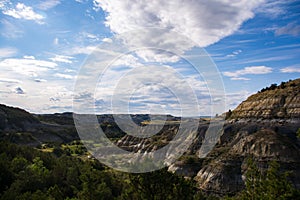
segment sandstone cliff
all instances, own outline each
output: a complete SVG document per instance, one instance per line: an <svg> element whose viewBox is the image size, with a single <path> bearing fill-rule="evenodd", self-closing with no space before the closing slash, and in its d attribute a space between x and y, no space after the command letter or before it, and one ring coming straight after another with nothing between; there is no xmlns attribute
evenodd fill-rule
<svg viewBox="0 0 300 200"><path fill-rule="evenodd" d="M241 118L263 118L267 119L282 118L300 118L300 78L295 80L291 81L285 83L283 82L278 86L274 84L249 97L249 98L241 103L232 113L228 113L230 118L238 119Z"/></svg>

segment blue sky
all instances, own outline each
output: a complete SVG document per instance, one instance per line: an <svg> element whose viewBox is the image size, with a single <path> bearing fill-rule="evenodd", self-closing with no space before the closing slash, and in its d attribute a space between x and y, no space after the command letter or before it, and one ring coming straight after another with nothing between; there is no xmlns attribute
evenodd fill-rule
<svg viewBox="0 0 300 200"><path fill-rule="evenodd" d="M180 57L195 48L204 48L214 61L222 78L226 95L226 104L223 110L233 109L248 96L273 83L299 78L300 72L300 1L267 0L239 1L213 1L175 0L170 2L154 0L154 1L89 0L66 0L26 1L0 0L0 99L0 103L21 107L35 113L47 113L72 111L73 97L79 94L74 94L74 86L81 68L98 45L110 44L114 37L124 37L124 33L140 29L148 31L139 35L129 35L131 40L125 43L131 47L147 47L154 42L157 48L177 52L180 58L161 51L141 50L118 59L107 72L94 94L82 92L81 97L95 98L93 102L97 107L96 112L103 113L112 112L111 99L118 83L122 82L122 77L126 74L127 86L131 89L130 111L135 113L158 112L162 109L168 113L178 115L180 106L176 96L185 95L186 90L180 88L181 80L177 79L173 69L183 77L184 81L190 84L199 102L200 107L199 115L213 115L208 107L220 96L213 99L209 92L213 90L207 82L215 80L206 80L202 77ZM167 31L160 33L149 27L175 31L183 37L168 37ZM147 84L140 86L134 85L133 80L147 80ZM176 95L166 86L177 85ZM156 79L166 85L149 84ZM191 44L185 43L184 36L195 42ZM85 108L83 103L81 112L89 112L89 108ZM156 71L146 70L140 71L144 66ZM141 72L153 75L152 79ZM168 80L167 84L162 80ZM120 94L126 96L124 92Z"/></svg>

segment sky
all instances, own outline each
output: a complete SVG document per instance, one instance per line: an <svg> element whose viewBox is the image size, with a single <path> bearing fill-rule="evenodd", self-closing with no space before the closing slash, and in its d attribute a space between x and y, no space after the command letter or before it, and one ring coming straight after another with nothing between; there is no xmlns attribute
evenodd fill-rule
<svg viewBox="0 0 300 200"><path fill-rule="evenodd" d="M300 74L300 1L284 0L273 1L267 0L214 0L210 1L198 0L147 1L143 0L44 0L26 1L0 0L0 103L23 108L34 113L49 113L73 111L75 103L76 112L121 113L128 111L132 113L166 113L176 115L212 115L233 109L250 95L271 84L298 78ZM206 66L199 71L188 61L193 60ZM93 61L99 59L104 62L93 65ZM218 109L211 109L216 104ZM194 104L199 105L195 111ZM213 76L207 75L213 71Z"/></svg>

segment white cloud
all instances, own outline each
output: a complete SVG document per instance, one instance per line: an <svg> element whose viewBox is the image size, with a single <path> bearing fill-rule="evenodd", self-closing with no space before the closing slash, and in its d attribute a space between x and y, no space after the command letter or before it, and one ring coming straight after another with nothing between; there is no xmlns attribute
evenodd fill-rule
<svg viewBox="0 0 300 200"><path fill-rule="evenodd" d="M0 9L3 9L4 8L6 3L7 3L7 0L1 0L0 3Z"/></svg>
<svg viewBox="0 0 300 200"><path fill-rule="evenodd" d="M4 60L0 62L0 66L2 69L3 70L5 69L9 71L14 71L14 72L28 76L35 77L41 72L44 72L50 70L48 69L53 69L58 66L57 65L56 63L43 60L37 60L32 57L29 58L29 60L27 56L27 58L22 58L20 59L16 58L12 58L4 59Z"/></svg>
<svg viewBox="0 0 300 200"><path fill-rule="evenodd" d="M21 81L16 79L6 78L1 78L0 76L0 82L9 83L21 83Z"/></svg>
<svg viewBox="0 0 300 200"><path fill-rule="evenodd" d="M71 60L75 58L73 57L61 55L55 55L55 57L49 59L52 60L50 61L57 62L67 63L71 64L73 61Z"/></svg>
<svg viewBox="0 0 300 200"><path fill-rule="evenodd" d="M98 41L99 40L98 36L87 32L82 32L81 34L84 38L94 41Z"/></svg>
<svg viewBox="0 0 300 200"><path fill-rule="evenodd" d="M232 72L223 72L223 75L226 76L231 77L231 80L251 80L249 79L241 76L246 75L252 75L267 74L272 72L272 68L264 66L249 66L251 67L246 67L243 69Z"/></svg>
<svg viewBox="0 0 300 200"><path fill-rule="evenodd" d="M88 1L89 0L74 0L79 3L84 3Z"/></svg>
<svg viewBox="0 0 300 200"><path fill-rule="evenodd" d="M101 40L100 39L98 36L99 35L93 34L92 33L85 31L81 31L83 32L80 32L74 36L74 38L77 43L86 44L90 44L94 43Z"/></svg>
<svg viewBox="0 0 300 200"><path fill-rule="evenodd" d="M26 109L31 112L38 113L46 113L66 111L72 111L72 99L73 79L58 78L54 75L57 73L58 68L56 63L45 60L34 59L29 57L25 58L13 58L0 61L0 67L1 71L0 76L0 102L11 105L20 107ZM50 98L59 99L59 101L51 101Z"/></svg>
<svg viewBox="0 0 300 200"><path fill-rule="evenodd" d="M283 27L277 29L275 32L276 35L289 35L296 36L300 35L300 25L298 25L294 22L292 22Z"/></svg>
<svg viewBox="0 0 300 200"><path fill-rule="evenodd" d="M2 19L1 22L2 27L1 31L1 35L4 37L11 39L12 37L12 39L19 38L23 36L23 31L15 24L6 19Z"/></svg>
<svg viewBox="0 0 300 200"><path fill-rule="evenodd" d="M19 19L32 20L40 24L41 24L45 23L43 22L44 16L41 15L33 11L33 8L22 3L17 3L15 9L7 9L2 11L3 14Z"/></svg>
<svg viewBox="0 0 300 200"><path fill-rule="evenodd" d="M110 38L103 38L102 41L104 42L111 43L112 41L112 39Z"/></svg>
<svg viewBox="0 0 300 200"><path fill-rule="evenodd" d="M206 86L206 82L201 81L201 78L194 75L185 76L181 76L178 71L169 66L163 65L165 66L142 66L134 68L128 68L116 71L114 67L110 67L102 76L95 94L95 99L101 99L102 104L96 105L100 113L111 112L111 97L118 101L113 105L114 111L119 113L126 112L127 107L121 102L127 102L128 98L130 99L129 111L136 113L146 113L154 107L159 108L164 108L165 110L160 113L170 113L178 115L184 110L195 116L197 111L191 104L193 103L193 97L197 97L199 102L199 107L201 114L208 114L210 110L211 97L210 92ZM84 89L92 92L95 88L91 88L90 82L86 82L87 85L82 85ZM94 98L89 96L85 98L87 99ZM182 102L178 102L180 98ZM90 111L84 110L83 111L88 112Z"/></svg>
<svg viewBox="0 0 300 200"><path fill-rule="evenodd" d="M72 49L67 51L66 54L72 55L85 54L87 55L88 54L92 53L96 48L96 46L76 46L78 47L73 47Z"/></svg>
<svg viewBox="0 0 300 200"><path fill-rule="evenodd" d="M257 8L256 12L260 13L272 18L275 18L284 14L286 14L287 11L285 5L286 7L286 4L290 3L290 1L284 0L275 0L277 1L271 0L266 0L264 4L262 4Z"/></svg>
<svg viewBox="0 0 300 200"><path fill-rule="evenodd" d="M113 1L107 0L95 0L94 3L96 8L104 10L107 14L106 20L105 24L116 34L121 34L128 31L142 29L146 27L154 27L166 29L171 31L175 31L184 36L175 38L164 30L163 32L156 31L158 29L149 30L133 37L129 37L131 42L130 45L134 44L139 47L146 47L155 44L159 48L169 50L178 50L183 52L191 48L195 44L187 44L185 37L189 38L195 42L197 46L204 47L208 46L237 31L243 22L254 16L253 9L262 3L264 0L257 0L249 1L245 0L233 2L226 0L219 1L191 0L182 1L182 0L163 1L157 0L151 1L141 0L129 1L117 0ZM157 59L164 55L160 52L149 52L141 56L148 59L156 54L160 54ZM165 55L167 58L169 55Z"/></svg>
<svg viewBox="0 0 300 200"><path fill-rule="evenodd" d="M35 57L33 56L23 56L23 58L28 59L33 59L34 61Z"/></svg>
<svg viewBox="0 0 300 200"><path fill-rule="evenodd" d="M61 3L60 0L45 0L37 6L39 9L43 10L47 10L52 8L60 4Z"/></svg>
<svg viewBox="0 0 300 200"><path fill-rule="evenodd" d="M74 76L67 74L57 73L53 75L56 77L57 77L65 79L74 79Z"/></svg>
<svg viewBox="0 0 300 200"><path fill-rule="evenodd" d="M228 111L230 109L235 109L240 103L248 98L251 94L249 91L245 90L240 90L242 91L239 91L231 93L227 93L226 96L226 111Z"/></svg>
<svg viewBox="0 0 300 200"><path fill-rule="evenodd" d="M18 51L16 48L8 47L4 48L0 48L0 58L5 58L10 57L16 54Z"/></svg>
<svg viewBox="0 0 300 200"><path fill-rule="evenodd" d="M59 44L59 40L56 36L56 38L54 38L53 43L54 45L58 45Z"/></svg>
<svg viewBox="0 0 300 200"><path fill-rule="evenodd" d="M34 79L34 81L38 83L47 82L47 80L43 79Z"/></svg>
<svg viewBox="0 0 300 200"><path fill-rule="evenodd" d="M231 80L251 80L249 78L241 77L231 77Z"/></svg>
<svg viewBox="0 0 300 200"><path fill-rule="evenodd" d="M287 67L280 69L281 72L286 73L300 73L300 67Z"/></svg>
<svg viewBox="0 0 300 200"><path fill-rule="evenodd" d="M239 50L234 51L230 54L226 55L226 57L235 57L241 53L243 51L239 49Z"/></svg>

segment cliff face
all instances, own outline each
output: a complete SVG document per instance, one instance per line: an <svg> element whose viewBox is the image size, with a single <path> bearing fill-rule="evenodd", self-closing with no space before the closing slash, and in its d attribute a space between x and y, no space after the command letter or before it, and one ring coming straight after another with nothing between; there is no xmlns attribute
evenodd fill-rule
<svg viewBox="0 0 300 200"><path fill-rule="evenodd" d="M300 127L300 78L277 86L274 84L249 97L246 101L242 102L234 111L226 113L228 120L225 124L222 136L216 146L206 159L207 164L203 165L194 178L198 182L198 187L208 192L221 195L230 194L234 194L241 190L245 185L245 176L247 169L247 160L250 158L254 159L262 171L266 170L269 162L275 160L280 164L281 170L291 172L290 180L296 188L300 188L300 144L299 140L296 136L296 132Z"/></svg>
<svg viewBox="0 0 300 200"><path fill-rule="evenodd" d="M266 89L264 89L260 92L251 96L243 102L231 113L230 118L238 119L241 118L263 118L267 119L276 118L300 118L300 79L295 79L297 80L290 81L286 83L282 83L280 86L273 85Z"/></svg>
<svg viewBox="0 0 300 200"><path fill-rule="evenodd" d="M203 165L194 178L198 182L198 187L209 193L219 194L217 195L235 194L244 188L245 176L247 169L247 163L249 158L254 159L262 171L266 170L269 162L275 160L280 164L282 170L291 172L290 180L294 186L300 188L300 147L299 142L295 135L295 133L299 126L300 121L294 121L294 123L287 123L281 124L275 121L269 120L265 120L262 122L256 122L252 121L246 122L236 122L233 124L228 123L225 125L223 134L220 139L219 142L210 154L207 156L208 164Z"/></svg>

